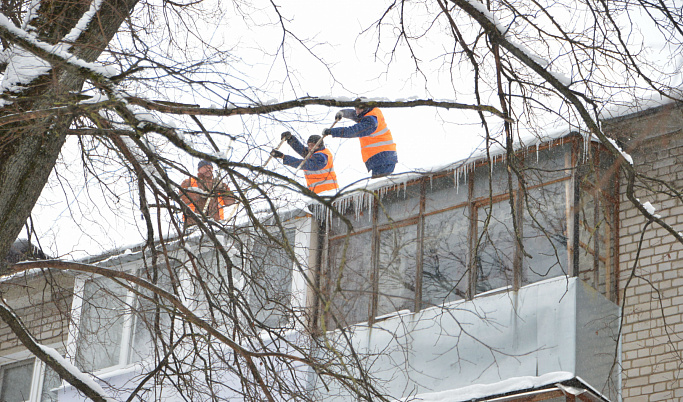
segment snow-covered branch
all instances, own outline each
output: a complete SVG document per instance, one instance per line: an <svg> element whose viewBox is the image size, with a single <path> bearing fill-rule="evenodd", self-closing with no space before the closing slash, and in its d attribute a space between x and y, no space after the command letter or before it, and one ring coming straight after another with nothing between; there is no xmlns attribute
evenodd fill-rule
<svg viewBox="0 0 683 402"><path fill-rule="evenodd" d="M113 72L104 67L100 64L87 62L76 57L72 54L64 50L64 46L61 44L54 45L40 41L27 32L17 27L5 16L0 13L0 36L52 65L59 65L71 70L87 76L95 81L100 81L104 78L114 74ZM36 78L47 71L40 71Z"/></svg>
<svg viewBox="0 0 683 402"><path fill-rule="evenodd" d="M90 399L98 402L113 401L95 381L89 376L83 373L70 363L64 359L54 350L38 343L25 327L15 314L3 304L0 304L0 318L10 327L12 331L27 349L57 373L62 378L75 387Z"/></svg>

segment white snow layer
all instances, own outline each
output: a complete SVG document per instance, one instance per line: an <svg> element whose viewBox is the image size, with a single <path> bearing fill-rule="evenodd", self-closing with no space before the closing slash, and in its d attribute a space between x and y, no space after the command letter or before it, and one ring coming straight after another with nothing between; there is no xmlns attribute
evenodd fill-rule
<svg viewBox="0 0 683 402"><path fill-rule="evenodd" d="M627 153L622 150L620 146L616 143L616 141L610 138L608 138L608 139L612 145L616 148L627 161L629 164L633 165L633 160L631 156Z"/></svg>
<svg viewBox="0 0 683 402"><path fill-rule="evenodd" d="M21 90L28 84L36 78L50 71L51 67L47 62L37 57L31 53L21 48L17 47L10 51L8 58L9 63L2 81L0 84L0 91L5 92L17 92ZM0 13L0 25L5 17Z"/></svg>
<svg viewBox="0 0 683 402"><path fill-rule="evenodd" d="M89 9L80 19L74 28L64 37L63 41L68 43L72 43L79 39L81 33L85 31L95 15L99 10L104 0L96 0L91 3L91 5Z"/></svg>
<svg viewBox="0 0 683 402"><path fill-rule="evenodd" d="M496 383L488 384L478 384L456 389L438 392L421 394L409 399L427 402L456 402L467 401L510 392L528 390L551 384L569 380L575 377L571 372L553 372L536 377L532 376L516 377L507 379ZM409 398L405 398L400 400L405 402Z"/></svg>
<svg viewBox="0 0 683 402"><path fill-rule="evenodd" d="M649 201L642 204L642 205L646 210L649 214L654 215L656 209Z"/></svg>
<svg viewBox="0 0 683 402"><path fill-rule="evenodd" d="M23 86L29 83L38 77L48 72L51 68L50 64L26 50L19 47L14 47L9 56L9 65L7 66L6 73L0 85L0 92L21 90ZM46 52L50 53L59 57L71 64L79 67L88 69L98 74L105 76L111 76L114 71L96 63L89 63L77 58L72 54L67 51L68 46L63 43L52 45L38 40L28 32L15 26L5 15L0 14L0 25L8 31ZM74 30L73 35L77 34Z"/></svg>
<svg viewBox="0 0 683 402"><path fill-rule="evenodd" d="M115 400L107 396L107 394L101 386L90 376L81 372L73 364L63 357L53 348L41 344L37 344L43 351L54 359L74 376L84 383L90 388L102 396L105 400L114 402Z"/></svg>

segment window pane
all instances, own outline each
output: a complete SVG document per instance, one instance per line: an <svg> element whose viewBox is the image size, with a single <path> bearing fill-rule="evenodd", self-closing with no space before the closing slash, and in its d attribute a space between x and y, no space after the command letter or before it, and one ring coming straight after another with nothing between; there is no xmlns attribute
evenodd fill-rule
<svg viewBox="0 0 683 402"><path fill-rule="evenodd" d="M524 258L522 274L522 286L545 279L567 274L568 259L567 248L567 220L566 201L568 181L529 190L527 198L528 208L525 208L523 231L523 244L526 254Z"/></svg>
<svg viewBox="0 0 683 402"><path fill-rule="evenodd" d="M233 267L228 270L226 261L213 244L209 243L200 246L197 257L194 261L188 259L184 264L178 267L178 271L183 271L190 279L189 286L183 285L182 291L186 299L192 301L190 306L196 314L209 322L216 328L232 328L233 322L221 307L232 304L231 296L240 286L240 280L243 276L244 261L249 261L252 257L244 252L250 248L245 246L240 238L232 237L227 240L225 247ZM242 234L246 240L247 235ZM230 287L231 279L233 288Z"/></svg>
<svg viewBox="0 0 683 402"><path fill-rule="evenodd" d="M596 289L598 289L599 277L597 260L597 256L595 248L597 232L596 231L597 227L595 218L596 212L595 198L588 191L582 191L580 197L580 203L578 207L579 217L579 233L578 260L579 278Z"/></svg>
<svg viewBox="0 0 683 402"><path fill-rule="evenodd" d="M571 174L571 167L572 143L568 143L561 145L553 145L548 148L542 149L538 152L530 152L525 155L524 163L525 167L524 172L527 187L537 185L554 180L567 177Z"/></svg>
<svg viewBox="0 0 683 402"><path fill-rule="evenodd" d="M612 300L616 297L616 280L613 269L616 257L616 231L614 219L615 209L613 204L604 197L600 197L601 207L601 218L604 224L600 233L601 236L600 259L599 258L602 281L604 285L604 295L608 298Z"/></svg>
<svg viewBox="0 0 683 402"><path fill-rule="evenodd" d="M0 399L4 402L19 402L28 400L30 397L31 383L34 363L34 359L29 359L20 362L6 365L0 368Z"/></svg>
<svg viewBox="0 0 683 402"><path fill-rule="evenodd" d="M606 233L608 224L605 218L602 207L598 211L598 217L599 221L595 232L596 240L595 244L598 256L597 261L597 283L595 287L601 294L606 295L606 273L605 269L606 265L607 257L609 253Z"/></svg>
<svg viewBox="0 0 683 402"><path fill-rule="evenodd" d="M467 215L467 207L457 209L426 217L425 221L422 284L422 301L427 306L441 304L466 297L468 286L467 269L468 247L467 239L469 222Z"/></svg>
<svg viewBox="0 0 683 402"><path fill-rule="evenodd" d="M359 235L350 236L347 250L344 254L345 239L343 238L330 242L330 258L329 269L330 273L326 287L330 293L333 304L331 311L339 322L340 327L368 320L370 297L372 290L371 259L370 251L372 238L370 231ZM327 320L326 326L328 330L336 327L333 320Z"/></svg>
<svg viewBox="0 0 683 402"><path fill-rule="evenodd" d="M478 293L513 285L513 262L515 246L514 239L514 231L509 200L505 200L489 206L478 208L478 236L479 246L477 252L477 259L475 263L477 274L476 292ZM488 226L485 225L489 215Z"/></svg>
<svg viewBox="0 0 683 402"><path fill-rule="evenodd" d="M41 402L57 402L58 400L57 392L52 390L57 388L61 385L61 381L59 377L56 372L49 367L45 365L45 371L42 389L41 392Z"/></svg>
<svg viewBox="0 0 683 402"><path fill-rule="evenodd" d="M132 342L129 357L129 362L138 362L151 355L159 336L170 333L170 318L168 311L173 309L169 301L155 295L152 291L145 289L138 289L142 296L136 296L136 304L133 310L133 323ZM140 270L142 278L173 294L172 284L168 265L159 263L155 276L152 266L147 266L148 270ZM176 265L170 267L177 273Z"/></svg>
<svg viewBox="0 0 683 402"><path fill-rule="evenodd" d="M402 185L397 186L397 189L389 191L380 195L380 204L378 210L378 224L383 224L391 222L395 222L419 215L419 209L421 184L418 182L406 186Z"/></svg>
<svg viewBox="0 0 683 402"><path fill-rule="evenodd" d="M249 291L249 303L256 320L266 326L272 328L286 326L291 310L291 294L293 261L286 249L281 245L269 239L264 235L258 235L255 240L254 249L251 265L251 277L246 280ZM294 248L295 233L293 230L287 230L286 236L289 247Z"/></svg>
<svg viewBox="0 0 683 402"><path fill-rule="evenodd" d="M598 150L595 151L599 158L599 167L597 168L600 172L599 182L595 184L605 193L613 198L618 182L616 175L618 171L614 156L603 147L599 146Z"/></svg>
<svg viewBox="0 0 683 402"><path fill-rule="evenodd" d="M426 186L426 193L425 212L428 213L457 205L468 201L468 185L466 177L459 177L457 184L453 173L452 173L444 176L427 179Z"/></svg>
<svg viewBox="0 0 683 402"><path fill-rule="evenodd" d="M126 290L109 278L100 278L87 281L85 285L79 328L79 335L76 356L76 364L82 371L89 372L119 364L120 353L124 316L126 310L125 301Z"/></svg>
<svg viewBox="0 0 683 402"><path fill-rule="evenodd" d="M609 298L614 298L615 294L616 284L612 270L614 266L615 235L614 218L615 210L614 205L607 196L606 188L611 192L616 184L615 177L602 169L611 169L609 165L598 167L591 163L580 183L580 202L577 208L579 215L579 227L578 262L579 278Z"/></svg>
<svg viewBox="0 0 683 402"><path fill-rule="evenodd" d="M490 194L489 187L489 181L491 181L491 185L494 196L501 194L509 193L508 182L507 162L504 160L494 163L492 166L487 164L476 168L474 172L474 198L488 198ZM513 174L513 189L516 188L516 181ZM491 178L489 178L489 174L491 174ZM488 172L492 169L491 173Z"/></svg>
<svg viewBox="0 0 683 402"><path fill-rule="evenodd" d="M614 243L613 210L612 204L602 196L600 195L598 207L596 211L594 238L594 248L598 258L594 259L596 266L593 286L602 294L609 298L613 296L615 288L613 276L611 270L613 265L614 251L615 247Z"/></svg>
<svg viewBox="0 0 683 402"><path fill-rule="evenodd" d="M417 224L398 228L382 231L380 235L379 264L379 290L377 314L379 316L392 312L405 309L414 310L415 302L415 283L417 240Z"/></svg>

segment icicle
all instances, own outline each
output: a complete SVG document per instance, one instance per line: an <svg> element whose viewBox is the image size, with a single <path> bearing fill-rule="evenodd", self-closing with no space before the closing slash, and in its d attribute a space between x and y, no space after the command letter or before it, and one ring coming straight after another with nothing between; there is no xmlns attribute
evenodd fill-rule
<svg viewBox="0 0 683 402"><path fill-rule="evenodd" d="M365 202L367 195L367 194L363 192L358 194L356 205L356 219L360 221L360 217L364 208Z"/></svg>
<svg viewBox="0 0 683 402"><path fill-rule="evenodd" d="M360 193L359 196L359 200L357 208L358 215L358 219L360 219L360 217L364 208L364 206L366 202L367 193Z"/></svg>
<svg viewBox="0 0 683 402"><path fill-rule="evenodd" d="M368 206L368 210L371 211L374 207L374 197L373 197L370 195L366 196L369 197ZM368 221L372 222L372 213L368 213L367 215L368 217Z"/></svg>
<svg viewBox="0 0 683 402"><path fill-rule="evenodd" d="M458 168L457 168L453 170L453 172L454 186L457 194L459 191L459 179Z"/></svg>
<svg viewBox="0 0 683 402"><path fill-rule="evenodd" d="M536 161L537 165L539 164L539 160L540 156L539 148L537 145L536 150Z"/></svg>
<svg viewBox="0 0 683 402"><path fill-rule="evenodd" d="M585 163L588 159L588 154L591 138L590 134L582 135L583 139L583 162Z"/></svg>
<svg viewBox="0 0 683 402"><path fill-rule="evenodd" d="M324 208L322 204L316 204L314 208L316 219L317 219L323 222L329 220L327 219L327 215L325 212L328 210Z"/></svg>

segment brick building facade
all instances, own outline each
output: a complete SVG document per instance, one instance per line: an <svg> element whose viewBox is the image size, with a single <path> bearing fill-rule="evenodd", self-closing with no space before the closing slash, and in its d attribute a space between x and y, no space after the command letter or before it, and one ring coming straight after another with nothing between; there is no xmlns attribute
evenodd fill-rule
<svg viewBox="0 0 683 402"><path fill-rule="evenodd" d="M65 318L70 310L73 292L73 276L56 273L48 281L41 271L35 275L22 275L3 282L0 286L3 296L7 303L22 321L30 333L34 335L38 341L44 344L60 344L64 346L68 333L68 322ZM9 354L25 349L4 322L0 326L0 356Z"/></svg>
<svg viewBox="0 0 683 402"><path fill-rule="evenodd" d="M683 383L681 379L683 364L683 247L672 235L655 223L646 226L646 220L626 197L627 185L622 179L620 195L620 234L619 238L620 274L620 304L624 302L622 340L622 396L625 401L683 401ZM650 202L665 222L680 232L683 227L683 203L680 198L683 187L683 106L673 104L606 121L609 133L622 142L625 151L633 157L634 165L639 173L672 184L670 191L654 181L650 182L652 188L636 187L635 194L641 203ZM678 198L672 195L672 190L678 192ZM642 247L638 249L642 234Z"/></svg>

